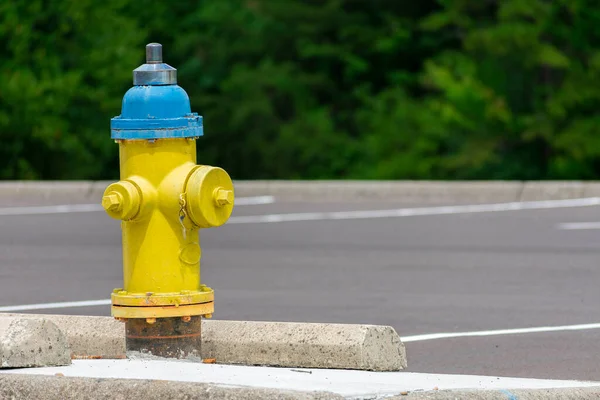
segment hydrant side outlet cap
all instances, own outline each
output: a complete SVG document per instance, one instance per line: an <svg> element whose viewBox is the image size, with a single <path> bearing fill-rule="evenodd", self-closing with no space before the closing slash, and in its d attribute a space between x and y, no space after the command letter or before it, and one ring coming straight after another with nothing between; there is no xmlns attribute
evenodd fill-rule
<svg viewBox="0 0 600 400"><path fill-rule="evenodd" d="M217 227L225 224L231 215L234 205L234 190L233 183L229 175L221 168L206 166L200 166L192 171L189 177L186 188L187 204L188 212L193 222L200 228L206 228Z"/></svg>

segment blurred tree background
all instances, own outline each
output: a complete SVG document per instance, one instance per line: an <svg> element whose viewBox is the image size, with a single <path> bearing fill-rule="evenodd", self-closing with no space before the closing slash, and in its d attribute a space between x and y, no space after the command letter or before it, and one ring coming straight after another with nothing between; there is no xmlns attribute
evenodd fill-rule
<svg viewBox="0 0 600 400"><path fill-rule="evenodd" d="M600 7L596 0L186 0L172 2L117 0L40 0L18 1L0 0L0 179L112 179L118 176L118 148L110 138L110 118L119 114L122 96L131 85L131 71L144 61L144 45L149 42L163 43L165 61L178 69L179 83L191 97L192 109L205 117L205 136L198 141L198 161L224 167L236 179L310 179L333 178L383 179L597 179L600 171Z"/></svg>

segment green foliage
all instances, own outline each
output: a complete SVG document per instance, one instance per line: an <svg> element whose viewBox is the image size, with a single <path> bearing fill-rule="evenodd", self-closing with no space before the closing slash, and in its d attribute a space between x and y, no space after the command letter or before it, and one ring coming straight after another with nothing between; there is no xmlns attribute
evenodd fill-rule
<svg viewBox="0 0 600 400"><path fill-rule="evenodd" d="M450 146L450 153L440 156L446 173L458 178L541 179L549 178L590 179L596 176L600 147L594 145L597 140L597 111L600 92L593 84L598 74L597 59L600 13L594 10L594 2L585 0L548 2L537 0L506 0L496 3L468 1L447 1L443 9L422 20L422 28L433 33L452 32L461 42L456 48L445 49L423 64L422 83L434 92L420 101L425 104L436 104L435 119L440 120L452 137L441 141Z"/></svg>
<svg viewBox="0 0 600 400"><path fill-rule="evenodd" d="M121 98L131 83L131 70L143 62L143 44L154 41L163 43L166 62L178 68L179 83L190 95L193 110L205 116L205 136L198 141L199 161L224 167L237 179L266 178L488 179L594 179L600 170L599 87L594 84L600 76L600 13L592 0L514 0L492 1L470 0L218 0L164 2L119 0L71 2L34 0L27 2L0 2L0 141L0 179L84 179L115 178L118 173L117 148L110 139L109 118L119 114Z"/></svg>
<svg viewBox="0 0 600 400"><path fill-rule="evenodd" d="M108 0L101 3L84 1L55 1L31 0L26 2L0 2L0 75L0 179L21 178L25 179L80 178L100 176L109 167L108 162L115 162L111 144L106 134L107 120L118 111L120 100L131 74L131 66L137 62L136 50L142 45L143 33L136 25L136 21L123 15L124 0Z"/></svg>

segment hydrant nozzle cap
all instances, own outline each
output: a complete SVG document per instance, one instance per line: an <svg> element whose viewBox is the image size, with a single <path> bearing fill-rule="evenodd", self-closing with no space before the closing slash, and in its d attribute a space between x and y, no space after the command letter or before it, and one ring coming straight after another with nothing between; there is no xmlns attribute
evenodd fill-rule
<svg viewBox="0 0 600 400"><path fill-rule="evenodd" d="M133 71L133 85L139 86L173 85L177 84L177 70L169 65L163 62L162 51L162 45L158 43L150 43L146 45L146 63L140 66Z"/></svg>
<svg viewBox="0 0 600 400"><path fill-rule="evenodd" d="M141 196L137 187L129 181L119 181L108 186L105 190L102 200L102 205L108 215L116 219L125 220L130 220L138 214L141 202Z"/></svg>
<svg viewBox="0 0 600 400"><path fill-rule="evenodd" d="M220 226L226 223L232 213L234 205L234 190L233 183L227 172L220 168L208 166L199 166L191 172L188 178L185 190L188 215L198 228L207 228Z"/></svg>

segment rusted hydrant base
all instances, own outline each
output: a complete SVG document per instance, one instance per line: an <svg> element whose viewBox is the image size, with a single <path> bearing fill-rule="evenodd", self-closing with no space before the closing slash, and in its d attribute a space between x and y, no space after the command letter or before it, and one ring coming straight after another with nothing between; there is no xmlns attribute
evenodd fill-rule
<svg viewBox="0 0 600 400"><path fill-rule="evenodd" d="M186 317L158 318L154 323L148 323L146 319L129 319L125 322L126 330L126 348L127 352L137 352L160 357L180 359L191 358L196 358L201 359L201 316Z"/></svg>

